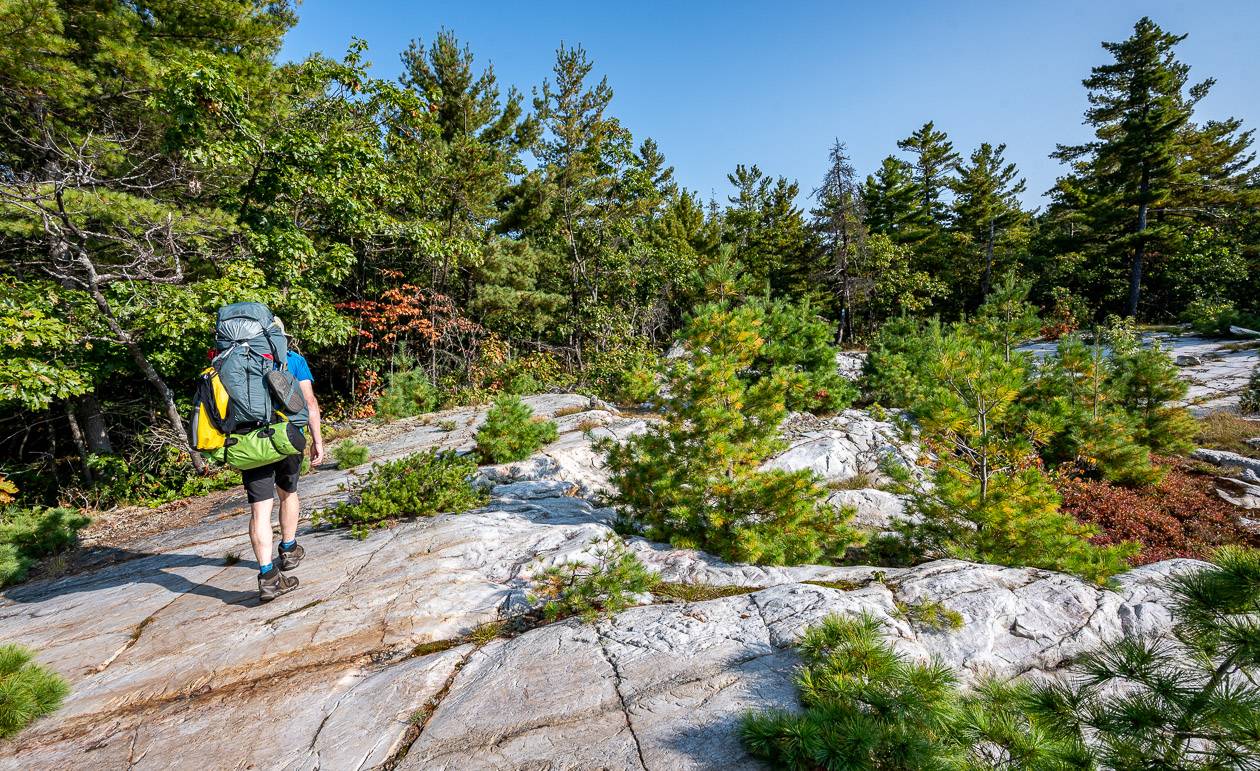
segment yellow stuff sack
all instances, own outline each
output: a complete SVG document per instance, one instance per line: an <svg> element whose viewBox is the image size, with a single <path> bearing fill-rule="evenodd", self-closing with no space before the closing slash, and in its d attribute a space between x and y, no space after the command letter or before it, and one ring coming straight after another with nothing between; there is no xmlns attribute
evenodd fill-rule
<svg viewBox="0 0 1260 771"><path fill-rule="evenodd" d="M229 406L228 394L221 381L217 369L212 366L202 371L194 397L193 407L190 420L192 445L197 451L208 452L223 449L227 435L231 429L228 418Z"/></svg>

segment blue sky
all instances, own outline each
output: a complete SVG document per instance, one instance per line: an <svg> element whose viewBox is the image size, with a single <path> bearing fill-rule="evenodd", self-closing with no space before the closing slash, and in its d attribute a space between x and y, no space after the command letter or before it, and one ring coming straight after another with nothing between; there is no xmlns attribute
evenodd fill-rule
<svg viewBox="0 0 1260 771"><path fill-rule="evenodd" d="M429 41L444 26L472 47L479 65L492 62L502 84L514 84L526 94L549 75L558 43L583 44L615 92L611 110L638 139L655 137L683 185L723 201L730 190L725 175L738 163L757 164L768 173L798 179L805 195L820 181L833 137L846 142L860 174L871 172L899 139L930 118L947 132L965 153L982 141L1003 142L1028 181L1027 204L1038 205L1058 174L1059 165L1047 157L1057 142L1076 142L1090 136L1080 121L1087 102L1080 80L1107 57L1099 41L1124 39L1139 16L1148 15L1168 31L1191 34L1179 49L1195 80L1215 76L1218 84L1200 107L1199 118L1239 116L1249 128L1260 124L1260 67L1255 32L1260 26L1260 3L1254 0L994 2L676 2L404 2L304 0L280 59L300 59L314 51L340 55L354 35L367 41L375 75L394 79L400 70L399 54L413 37Z"/></svg>

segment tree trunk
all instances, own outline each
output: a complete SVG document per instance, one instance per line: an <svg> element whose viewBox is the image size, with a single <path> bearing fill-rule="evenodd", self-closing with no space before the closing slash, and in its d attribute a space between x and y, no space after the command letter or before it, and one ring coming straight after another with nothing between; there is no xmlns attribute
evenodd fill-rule
<svg viewBox="0 0 1260 771"><path fill-rule="evenodd" d="M114 452L107 430L105 421L100 404L93 392L79 397L79 407L84 419L85 437L89 451L94 454L113 454Z"/></svg>
<svg viewBox="0 0 1260 771"><path fill-rule="evenodd" d="M92 480L92 475L90 463L90 455L79 423L76 416L72 402L64 401L64 409L71 436L80 457L81 467L81 473L85 482L90 484Z"/></svg>
<svg viewBox="0 0 1260 771"><path fill-rule="evenodd" d="M1131 267L1127 315L1136 319L1139 304L1141 284L1145 251L1145 237L1144 233L1147 228L1147 220L1149 203L1148 198L1150 186L1149 171L1144 168L1139 191L1139 202L1137 228L1137 240Z"/></svg>
<svg viewBox="0 0 1260 771"><path fill-rule="evenodd" d="M85 274L87 288L104 320L117 342L125 348L146 379L157 393L163 405L165 416L173 431L177 442L189 452L195 470L199 473L205 473L206 467L204 459L189 445L187 428L175 402L171 391L161 376L147 359L139 345L128 331L121 326L99 284L95 267L87 255L81 251L75 256Z"/></svg>

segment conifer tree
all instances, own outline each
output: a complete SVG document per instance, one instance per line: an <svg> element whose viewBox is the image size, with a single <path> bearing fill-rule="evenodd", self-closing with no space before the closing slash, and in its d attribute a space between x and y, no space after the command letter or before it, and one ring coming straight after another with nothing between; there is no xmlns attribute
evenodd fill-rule
<svg viewBox="0 0 1260 771"><path fill-rule="evenodd" d="M812 194L818 204L811 212L814 230L818 235L826 264L825 275L834 290L834 301L839 322L838 343L853 336L853 309L860 284L869 283L871 277L866 274L866 214L856 173L843 142L836 140L829 153L829 166L823 182Z"/></svg>
<svg viewBox="0 0 1260 771"><path fill-rule="evenodd" d="M1078 146L1059 146L1055 156L1067 162L1079 162L1090 178L1091 193L1100 198L1108 209L1122 209L1131 218L1125 243L1130 252L1126 309L1129 317L1138 314L1143 272L1149 246L1156 234L1148 232L1150 210L1166 202L1179 176L1179 137L1189 122L1195 104L1206 95L1214 81L1208 79L1187 88L1190 67L1175 58L1174 49L1186 36L1166 32L1146 16L1136 22L1132 36L1121 42L1103 42L1103 48L1114 58L1111 63L1094 67L1090 77L1082 82L1089 91L1090 106L1084 120L1095 129L1096 140Z"/></svg>
<svg viewBox="0 0 1260 771"><path fill-rule="evenodd" d="M1186 453L1192 448L1192 440L1196 431L1194 422L1185 408L1173 404L1185 397L1189 386L1180 376L1175 365L1161 346L1157 343L1151 347L1116 353L1113 357L1111 380L1118 397L1118 403L1135 419L1136 439L1155 452L1166 454Z"/></svg>
<svg viewBox="0 0 1260 771"><path fill-rule="evenodd" d="M1004 154L1006 146L983 143L970 155L969 162L956 164L957 176L949 181L955 196L952 209L952 228L967 238L968 243L980 257L974 262L963 262L969 266L981 265L979 292L981 300L988 296L995 267L995 253L1001 235L1025 217L1017 196L1025 190L1025 181L1018 176L1017 165L1005 161Z"/></svg>
<svg viewBox="0 0 1260 771"><path fill-rule="evenodd" d="M1059 511L1059 496L1041 468L1035 450L1050 435L1045 424L1027 418L1017 399L1026 386L1026 363L1018 356L1009 361L993 344L956 330L945 336L930 369L931 391L914 410L921 423L923 444L938 457L932 488L918 491L915 500L923 521L906 529L914 549L925 555L947 555L970 560L1062 570L1099 582L1126 568L1125 560L1137 552L1136 544L1096 547L1089 542L1096 531Z"/></svg>
<svg viewBox="0 0 1260 771"><path fill-rule="evenodd" d="M1040 321L1035 306L1026 301L1032 284L1017 280L1014 274L1007 274L1003 281L978 309L976 320L977 334L993 342L1002 353L1005 360L1010 363L1015 348L1036 335L1040 328Z"/></svg>
<svg viewBox="0 0 1260 771"><path fill-rule="evenodd" d="M913 155L914 182L918 205L924 219L939 228L945 224L947 211L946 202L942 200L942 194L949 189L960 157L945 132L937 129L932 121L928 121L906 138L897 142L898 148Z"/></svg>
<svg viewBox="0 0 1260 771"><path fill-rule="evenodd" d="M1087 744L1098 768L1119 770L1156 769L1253 769L1260 760L1260 619L1260 551L1227 546L1216 553L1212 566L1170 578L1175 625L1171 635L1161 640L1126 636L1084 656L1077 664L1077 674L1065 685L1042 685L1034 695L1028 712L1063 737Z"/></svg>
<svg viewBox="0 0 1260 771"><path fill-rule="evenodd" d="M916 244L927 236L930 221L924 214L920 197L912 177L913 167L904 161L889 155L882 162L878 170L866 178L862 190L862 200L866 215L866 224L870 233L886 235L896 244Z"/></svg>
<svg viewBox="0 0 1260 771"><path fill-rule="evenodd" d="M729 560L762 564L798 564L838 558L857 538L844 513L824 505L825 490L811 471L760 470L761 465L783 446L777 429L786 412L784 405L790 375L783 370L772 371L750 381L745 377L765 344L759 312L751 307L719 303L702 308L679 335L688 353L673 360L667 374L669 395L662 409L663 422L621 444L605 445L617 505L625 519L650 539L667 541L680 548L699 548Z"/></svg>
<svg viewBox="0 0 1260 771"><path fill-rule="evenodd" d="M772 179L755 165L750 167L740 164L727 178L737 191L728 198L730 205L723 218L727 229L725 241L733 247L733 255L742 265L751 278L776 296L798 298L811 294L812 246L802 210L794 204L800 187L784 177Z"/></svg>
<svg viewBox="0 0 1260 771"><path fill-rule="evenodd" d="M1102 343L1101 334L1095 334L1094 344L1086 345L1078 335L1068 335L1059 341L1056 354L1043 363L1025 399L1029 410L1034 411L1053 431L1040 449L1043 459L1052 464L1070 463L1080 473L1097 474L1107 479L1130 485L1155 484L1163 475L1152 463L1149 448L1137 441L1134 421L1124 409L1112 379L1112 363Z"/></svg>

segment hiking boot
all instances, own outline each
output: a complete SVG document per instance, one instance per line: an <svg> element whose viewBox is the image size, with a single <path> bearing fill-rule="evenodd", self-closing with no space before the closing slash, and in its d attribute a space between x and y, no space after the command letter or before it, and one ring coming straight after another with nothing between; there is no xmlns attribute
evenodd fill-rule
<svg viewBox="0 0 1260 771"><path fill-rule="evenodd" d="M260 601L267 602L297 588L299 583L296 577L285 576L279 567L274 567L265 575L258 575Z"/></svg>
<svg viewBox="0 0 1260 771"><path fill-rule="evenodd" d="M291 571L297 568L303 559L305 552L303 547L299 544L295 544L291 550L285 550L282 545L278 550L279 568L285 571Z"/></svg>

